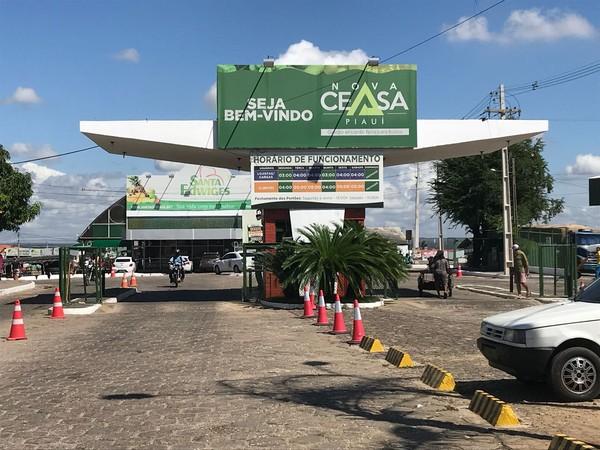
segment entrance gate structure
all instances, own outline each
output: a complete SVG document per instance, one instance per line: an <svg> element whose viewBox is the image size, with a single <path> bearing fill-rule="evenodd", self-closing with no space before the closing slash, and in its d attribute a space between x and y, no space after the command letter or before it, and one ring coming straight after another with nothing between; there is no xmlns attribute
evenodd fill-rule
<svg viewBox="0 0 600 450"><path fill-rule="evenodd" d="M410 65L378 65L375 58L364 66L280 66L267 59L263 65L218 65L217 78L218 120L162 121L81 121L80 131L106 151L114 154L249 171L251 175L251 206L263 211L263 243L275 244L285 237L296 237L298 228L314 223L329 224L333 221L354 220L364 222L367 208L384 206L384 167L494 152L504 147L541 134L549 129L546 120L417 120L416 66Z"/></svg>

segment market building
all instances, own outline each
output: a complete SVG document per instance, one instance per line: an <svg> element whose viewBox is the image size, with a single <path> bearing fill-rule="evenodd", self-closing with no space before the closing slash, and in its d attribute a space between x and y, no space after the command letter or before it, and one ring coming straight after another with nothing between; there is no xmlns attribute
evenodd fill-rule
<svg viewBox="0 0 600 450"><path fill-rule="evenodd" d="M256 211L250 208L250 177L224 169L202 166L185 165L182 169L171 174L144 174L127 176L127 194L110 206L94 219L79 237L82 242L97 247L114 248L116 253L124 251L132 255L140 271L166 271L169 258L177 248L194 263L198 270L205 255L223 254L241 248L241 243L257 239L257 228L261 224L256 218Z"/></svg>

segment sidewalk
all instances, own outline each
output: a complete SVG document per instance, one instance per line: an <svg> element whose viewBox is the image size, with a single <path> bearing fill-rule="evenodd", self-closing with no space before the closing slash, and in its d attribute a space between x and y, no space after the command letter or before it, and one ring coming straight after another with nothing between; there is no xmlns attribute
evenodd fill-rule
<svg viewBox="0 0 600 450"><path fill-rule="evenodd" d="M480 294L493 295L497 297L514 299L518 298L516 285L512 293L510 290L510 280L502 274L497 272L491 272L489 276L484 276L485 272L479 272L475 274L463 275L462 278L455 279L455 285L457 289L463 289ZM564 291L564 284L562 279L557 281L555 295L553 279L544 277L544 296L540 297L540 292L539 277L534 274L527 279L527 284L531 292L531 297L542 303L549 303L565 301L566 297L561 296ZM522 298L525 298L525 292L523 292Z"/></svg>

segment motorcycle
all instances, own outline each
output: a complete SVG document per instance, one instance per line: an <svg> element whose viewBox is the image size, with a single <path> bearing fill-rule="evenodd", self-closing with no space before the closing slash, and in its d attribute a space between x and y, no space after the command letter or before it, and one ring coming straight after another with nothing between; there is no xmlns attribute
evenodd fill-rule
<svg viewBox="0 0 600 450"><path fill-rule="evenodd" d="M179 286L177 285L183 281L183 269L181 265L173 265L172 267L171 265L170 277L170 281L175 284L175 288Z"/></svg>

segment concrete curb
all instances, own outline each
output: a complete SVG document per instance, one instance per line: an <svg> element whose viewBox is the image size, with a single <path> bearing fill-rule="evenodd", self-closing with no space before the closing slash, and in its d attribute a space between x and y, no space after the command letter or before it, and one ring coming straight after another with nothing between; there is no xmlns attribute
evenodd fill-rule
<svg viewBox="0 0 600 450"><path fill-rule="evenodd" d="M34 289L36 285L35 282L31 282L26 284L22 285L15 286L3 289L0 289L0 296L12 294L32 289Z"/></svg>
<svg viewBox="0 0 600 450"><path fill-rule="evenodd" d="M484 289L474 287L457 285L456 289L466 290L471 292L498 297L498 298L511 299L526 299L523 297L519 298L516 294L504 293L496 291L491 291ZM539 302L544 304L557 303L563 302L568 300L565 298L558 298L536 297L530 297L529 299L535 300Z"/></svg>
<svg viewBox="0 0 600 450"><path fill-rule="evenodd" d="M260 299L259 303L263 306L275 309L292 310L296 310L305 308L303 304L288 304L272 302L267 301Z"/></svg>
<svg viewBox="0 0 600 450"><path fill-rule="evenodd" d="M135 288L129 288L128 290L120 294L115 297L110 297L103 300L103 304L115 304L122 300L130 297L136 294L141 292L139 289Z"/></svg>
<svg viewBox="0 0 600 450"><path fill-rule="evenodd" d="M371 309L380 307L384 306L384 300L381 300L376 302L360 303L359 305L360 309ZM353 306L354 307L352 303L342 303L342 309L353 309ZM329 309L333 310L334 308L334 304L332 303L326 303L326 308Z"/></svg>
<svg viewBox="0 0 600 450"><path fill-rule="evenodd" d="M75 308L67 306L63 306L64 314L67 315L87 315L92 314L98 310L104 304L116 304L120 300L127 298L139 292L136 288L131 288L115 297L111 297L106 299L101 303L93 304L88 306ZM48 307L48 315L52 314L52 307ZM76 298L72 300L75 301L82 299Z"/></svg>
<svg viewBox="0 0 600 450"><path fill-rule="evenodd" d="M288 304L275 302L271 302L263 300L259 300L259 303L263 306L272 308L276 309L291 310L303 309L305 305L301 304ZM367 309L376 308L384 306L384 300L382 300L377 302L361 303L360 306L361 309ZM349 309L353 309L353 304L347 303L342 303L342 308ZM332 310L333 310L333 303L326 303L326 308Z"/></svg>

